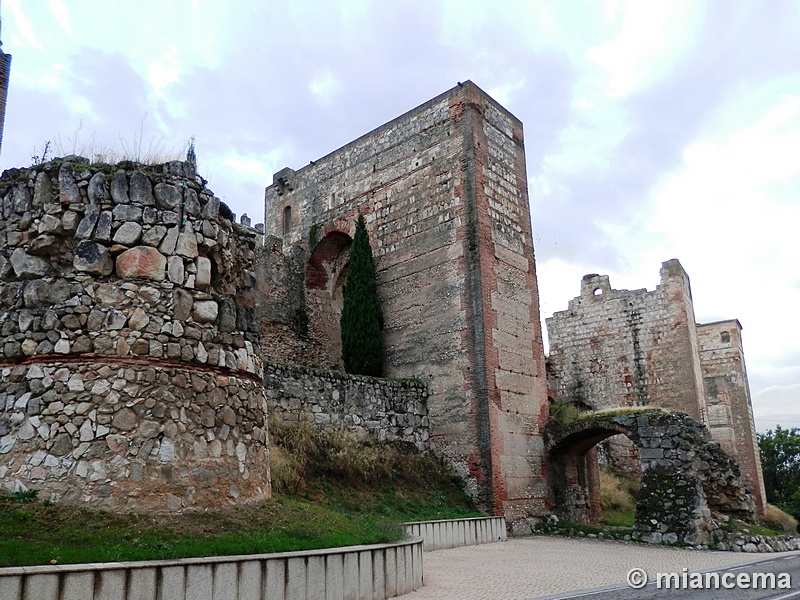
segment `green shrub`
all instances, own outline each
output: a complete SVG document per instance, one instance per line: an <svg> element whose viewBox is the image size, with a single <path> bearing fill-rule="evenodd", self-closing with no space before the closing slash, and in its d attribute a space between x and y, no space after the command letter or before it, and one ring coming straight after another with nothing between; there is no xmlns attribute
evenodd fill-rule
<svg viewBox="0 0 800 600"><path fill-rule="evenodd" d="M383 369L383 350L382 335L383 319L378 296L374 262L363 215L359 215L353 240L349 253L349 263L343 293L343 306L340 323L341 328L342 356L346 373L380 377Z"/></svg>
<svg viewBox="0 0 800 600"><path fill-rule="evenodd" d="M587 415L588 411L582 408L577 404L565 399L559 399L549 405L549 418L551 423L562 426L567 426L577 422Z"/></svg>

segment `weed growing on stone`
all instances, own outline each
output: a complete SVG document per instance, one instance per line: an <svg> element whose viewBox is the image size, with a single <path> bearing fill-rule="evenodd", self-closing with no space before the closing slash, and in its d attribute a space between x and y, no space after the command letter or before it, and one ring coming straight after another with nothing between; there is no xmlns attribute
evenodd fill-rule
<svg viewBox="0 0 800 600"><path fill-rule="evenodd" d="M600 498L603 514L601 521L604 525L633 527L635 518L637 496L641 482L634 478L615 473L608 469L601 468L599 476L600 482Z"/></svg>
<svg viewBox="0 0 800 600"><path fill-rule="evenodd" d="M350 512L365 511L398 521L423 520L480 516L457 474L432 453L423 453L407 443L360 440L350 433L319 432L311 423L285 423L273 415L270 421L270 458L273 489L279 493L307 498Z"/></svg>

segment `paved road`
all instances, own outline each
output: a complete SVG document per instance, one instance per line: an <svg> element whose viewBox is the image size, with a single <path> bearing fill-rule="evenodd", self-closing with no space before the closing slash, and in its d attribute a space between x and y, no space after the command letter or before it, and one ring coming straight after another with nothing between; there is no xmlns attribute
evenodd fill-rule
<svg viewBox="0 0 800 600"><path fill-rule="evenodd" d="M683 573L677 573L675 577L658 577L641 588L633 589L627 585L606 589L564 594L555 597L550 600L653 600L667 597L671 600L727 600L731 598L738 600L779 600L800 599L800 555L771 558L752 564L728 567L718 570L687 574L684 580ZM786 587L793 584L791 588Z"/></svg>
<svg viewBox="0 0 800 600"><path fill-rule="evenodd" d="M651 579L658 572L682 572L685 567L691 573L720 569L787 556L800 557L800 552L777 553L768 555L725 552L704 552L620 542L550 537L514 538L506 542L424 553L425 586L415 592L402 596L402 600L529 600L540 598L582 597L573 593L585 590L605 590L605 596L595 593L584 597L594 600L613 598L672 597L674 591L657 590L662 596L643 596L647 589L631 596L623 596L608 589L626 586L627 573L635 567L644 569ZM797 576L791 581L795 589L800 583ZM720 597L742 597L729 593Z"/></svg>

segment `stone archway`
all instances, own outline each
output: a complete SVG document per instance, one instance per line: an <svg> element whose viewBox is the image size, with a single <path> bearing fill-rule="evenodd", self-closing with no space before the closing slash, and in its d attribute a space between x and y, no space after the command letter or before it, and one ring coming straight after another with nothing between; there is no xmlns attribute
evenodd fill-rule
<svg viewBox="0 0 800 600"><path fill-rule="evenodd" d="M332 231L327 234L314 248L306 264L306 276L305 280L309 322L312 339L323 348L329 349L326 363L317 366L336 369L342 369L341 349L340 318L342 307L342 290L349 261L349 249L353 240L348 234L338 231Z"/></svg>
<svg viewBox="0 0 800 600"><path fill-rule="evenodd" d="M551 423L548 427L548 454L557 514L570 522L589 522L599 517L599 481L595 445L614 435L623 434L639 448L642 477L642 486L637 503L636 529L644 540L704 544L711 543L721 515L727 515L747 521L755 521L755 507L753 495L741 485L739 468L736 462L723 451L704 426L682 413L669 412L658 409L592 412L570 424L562 425Z"/></svg>

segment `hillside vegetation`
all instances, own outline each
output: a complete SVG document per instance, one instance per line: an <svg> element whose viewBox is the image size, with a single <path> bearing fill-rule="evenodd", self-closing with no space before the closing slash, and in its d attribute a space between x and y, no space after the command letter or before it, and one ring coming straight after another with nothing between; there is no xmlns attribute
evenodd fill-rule
<svg viewBox="0 0 800 600"><path fill-rule="evenodd" d="M401 523L407 521L479 516L457 477L431 454L423 454L406 445L374 442L360 443L347 435L318 434L308 425L283 426L273 422L272 452L274 496L270 501L215 511L197 512L186 511L179 515L134 514L122 515L40 501L34 491L0 495L0 566L9 566L158 559L277 552L394 541L402 537Z"/></svg>

